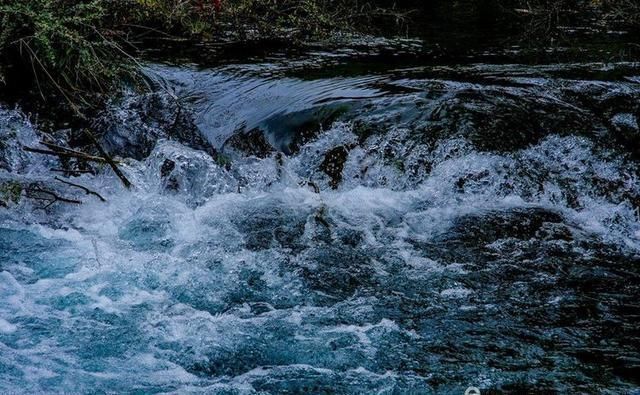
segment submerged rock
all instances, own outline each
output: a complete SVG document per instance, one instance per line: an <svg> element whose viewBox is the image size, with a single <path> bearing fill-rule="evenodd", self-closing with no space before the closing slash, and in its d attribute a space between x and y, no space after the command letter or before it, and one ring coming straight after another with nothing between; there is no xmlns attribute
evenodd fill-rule
<svg viewBox="0 0 640 395"><path fill-rule="evenodd" d="M634 114L626 113L618 113L611 118L611 122L613 126L617 129L623 131L621 130L632 132L639 132L639 125L638 120Z"/></svg>
<svg viewBox="0 0 640 395"><path fill-rule="evenodd" d="M431 114L423 133L427 139L438 139L456 137L462 137L468 139L480 150L499 152L511 152L531 146L550 134L563 134L582 133L594 127L593 122L589 115L559 100L541 95L533 91L512 91L505 89L483 88L479 90L465 90L456 92L452 97L445 97L435 108Z"/></svg>
<svg viewBox="0 0 640 395"><path fill-rule="evenodd" d="M246 156L253 156L259 158L265 158L276 151L260 129L254 129L246 133L238 132L226 141L223 147L223 152L228 153L234 151Z"/></svg>
<svg viewBox="0 0 640 395"><path fill-rule="evenodd" d="M18 110L8 110L0 106L0 171L4 170L8 172L20 173L26 171L29 167L35 163L33 154L23 150L23 146L35 146L39 140L37 136L34 128L23 113Z"/></svg>
<svg viewBox="0 0 640 395"><path fill-rule="evenodd" d="M238 181L222 166L215 161L208 153L186 147L176 142L165 140L159 140L155 148L146 161L149 167L149 177L153 180L159 180L161 190L165 193L185 197L189 205L199 205L215 194L234 192L238 190Z"/></svg>
<svg viewBox="0 0 640 395"><path fill-rule="evenodd" d="M640 130L638 118L635 114L627 113L618 113L611 118L611 124L618 141L630 151L636 158L640 158ZM640 108L637 113L640 115Z"/></svg>

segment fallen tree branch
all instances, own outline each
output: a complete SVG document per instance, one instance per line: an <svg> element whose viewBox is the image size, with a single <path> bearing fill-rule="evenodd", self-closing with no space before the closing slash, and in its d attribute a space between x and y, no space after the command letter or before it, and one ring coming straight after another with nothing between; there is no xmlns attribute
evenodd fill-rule
<svg viewBox="0 0 640 395"><path fill-rule="evenodd" d="M106 151L102 147L97 140L93 135L88 129L84 129L84 132L92 142L101 155L104 159L110 166L114 172L120 179L126 188L131 188L132 184L121 171L116 164L116 163Z"/></svg>
<svg viewBox="0 0 640 395"><path fill-rule="evenodd" d="M29 152L61 157L79 159L83 160L104 163L108 163L105 159L100 157L94 156L76 151L62 151L48 150L36 148L25 146L23 146L23 150Z"/></svg>
<svg viewBox="0 0 640 395"><path fill-rule="evenodd" d="M55 203L58 202L62 202L72 204L82 204L82 201L66 198L60 196L54 192L44 189L38 186L29 186L25 191L28 198L35 200L44 201L49 202L41 209L45 210ZM38 196L38 194L47 195L45 196Z"/></svg>
<svg viewBox="0 0 640 395"><path fill-rule="evenodd" d="M43 141L41 141L40 144L44 145L53 150L63 152L86 156L84 155L89 155L81 151L73 150L73 149L57 145L49 142ZM90 157L95 158L99 158L103 161L105 162L107 161L103 158L90 155L89 154ZM119 162L114 160L114 162L119 163Z"/></svg>
<svg viewBox="0 0 640 395"><path fill-rule="evenodd" d="M86 194L91 195L93 195L99 198L102 202L106 202L106 199L100 195L100 194L88 188L81 185L70 182L62 179L56 176L55 179L58 181L70 186L83 190Z"/></svg>

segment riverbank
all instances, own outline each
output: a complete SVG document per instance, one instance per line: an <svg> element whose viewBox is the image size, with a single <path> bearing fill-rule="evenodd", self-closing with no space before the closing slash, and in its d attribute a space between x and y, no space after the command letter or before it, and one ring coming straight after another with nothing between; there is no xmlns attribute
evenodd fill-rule
<svg viewBox="0 0 640 395"><path fill-rule="evenodd" d="M638 53L638 45L620 44L637 42L640 8L627 0L536 2L480 0L417 2L408 0L397 2L343 0L339 1L313 0L261 1L255 0L211 1L197 0L189 1L159 0L25 1L11 0L0 6L0 55L0 84L5 101L40 101L76 115L94 110L127 85L143 87L148 83L138 63L150 54L173 57L176 50L195 54L203 48L210 61L226 50L249 53L257 49L270 48L294 49L315 41L329 42L341 34L366 33L419 37L429 44L429 55L463 58L478 50L528 52L530 57L545 57L550 49L556 54L562 51L582 50L585 43L594 42L607 52L604 56L633 57ZM205 50L216 47L216 54Z"/></svg>

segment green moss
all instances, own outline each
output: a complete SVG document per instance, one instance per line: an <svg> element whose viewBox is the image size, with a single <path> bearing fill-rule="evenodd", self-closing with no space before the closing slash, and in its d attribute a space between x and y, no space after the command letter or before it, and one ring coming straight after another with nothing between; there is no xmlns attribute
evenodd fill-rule
<svg viewBox="0 0 640 395"><path fill-rule="evenodd" d="M0 205L7 206L9 203L18 204L20 201L23 189L22 185L20 183L12 181L8 181L6 182L0 183Z"/></svg>
<svg viewBox="0 0 640 395"><path fill-rule="evenodd" d="M232 163L231 159L227 156L221 153L217 153L215 160L218 165L219 166L228 169L230 168Z"/></svg>

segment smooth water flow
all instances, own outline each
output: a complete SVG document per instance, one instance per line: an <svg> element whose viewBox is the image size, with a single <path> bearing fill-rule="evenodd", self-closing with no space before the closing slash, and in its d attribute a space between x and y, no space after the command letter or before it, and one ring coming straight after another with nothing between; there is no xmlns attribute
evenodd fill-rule
<svg viewBox="0 0 640 395"><path fill-rule="evenodd" d="M201 70L194 67L148 66L165 89L183 99L202 135L219 151L217 158L172 139L153 140L146 158L126 160L122 167L136 187L128 192L106 167L97 176L83 175L72 180L100 191L108 202L67 189L83 200L82 206L57 203L44 210L27 196L0 209L0 393L21 393L461 393L471 384L485 390L623 393L637 389L640 365L637 296L640 289L640 185L633 136L638 137L639 70L632 64L607 65L513 66L481 65L394 70L361 76L304 79L272 64L252 64ZM0 143L0 181L20 179L47 183L56 162ZM24 145L36 145L38 128L12 109L0 110L0 136L18 135ZM135 95L113 104L112 114L134 131L154 132L139 114L149 96ZM119 138L104 137L111 148L126 144Z"/></svg>

